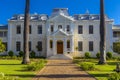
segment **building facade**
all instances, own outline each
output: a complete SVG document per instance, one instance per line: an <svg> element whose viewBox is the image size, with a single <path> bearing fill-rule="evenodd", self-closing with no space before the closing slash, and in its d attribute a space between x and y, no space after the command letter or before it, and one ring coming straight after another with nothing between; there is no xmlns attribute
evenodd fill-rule
<svg viewBox="0 0 120 80"><path fill-rule="evenodd" d="M72 56L84 56L84 53L87 52L91 52L93 58L100 49L100 16L97 14L89 14L88 10L85 14L76 14L72 16L69 15L68 10L67 8L55 8L50 16L49 16L45 14L31 14L30 17L29 36L29 51L34 51L36 52L36 56L42 56L47 57L52 56L58 54L69 54ZM1 26L0 29L0 36L5 44L6 44L7 50L5 51L10 51L10 50L14 51L15 54L18 55L19 51L23 51L23 40L24 20L24 15L20 14L19 15L15 15L10 19L8 21L8 25L6 26ZM114 42L118 41L120 36L120 29L119 25L113 25L114 20L107 18L109 17L105 16L106 34L106 51L114 51L112 50L113 42Z"/></svg>

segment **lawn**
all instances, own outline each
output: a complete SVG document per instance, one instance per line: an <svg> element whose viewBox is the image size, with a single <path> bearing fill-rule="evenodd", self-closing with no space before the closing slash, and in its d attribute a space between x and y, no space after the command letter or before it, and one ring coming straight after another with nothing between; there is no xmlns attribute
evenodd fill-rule
<svg viewBox="0 0 120 80"><path fill-rule="evenodd" d="M36 72L34 71L24 71L24 67L28 65L25 65L21 64L21 60L0 60L0 72L2 72L6 75L4 76L17 77L21 80L29 80L34 77Z"/></svg>
<svg viewBox="0 0 120 80"><path fill-rule="evenodd" d="M83 59L77 59L76 62L74 59L74 63L75 62L79 65L80 63L84 61L84 62L93 63L95 64L95 70L89 71L87 71L88 73L92 75L99 80L108 80L108 76L110 73L114 73L115 72L114 69L116 69L116 64L119 63L120 63L120 61L112 60L107 60L107 64L103 65L98 65L98 60L96 59L85 59L87 60Z"/></svg>

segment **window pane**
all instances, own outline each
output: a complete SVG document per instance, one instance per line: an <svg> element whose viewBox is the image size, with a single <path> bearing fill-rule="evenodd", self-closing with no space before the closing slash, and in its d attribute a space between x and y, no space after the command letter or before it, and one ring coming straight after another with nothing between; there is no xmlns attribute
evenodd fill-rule
<svg viewBox="0 0 120 80"><path fill-rule="evenodd" d="M31 28L33 27L30 25L29 26L29 34L33 33L32 32Z"/></svg>
<svg viewBox="0 0 120 80"><path fill-rule="evenodd" d="M83 50L83 45L82 41L79 41L78 44L78 50L81 51Z"/></svg>
<svg viewBox="0 0 120 80"><path fill-rule="evenodd" d="M42 34L42 25L38 25L38 34Z"/></svg>
<svg viewBox="0 0 120 80"><path fill-rule="evenodd" d="M55 31L54 30L54 25L51 25L51 32Z"/></svg>
<svg viewBox="0 0 120 80"><path fill-rule="evenodd" d="M68 39L67 44L67 48L70 48L70 41Z"/></svg>
<svg viewBox="0 0 120 80"><path fill-rule="evenodd" d="M3 37L3 32L0 32L0 37Z"/></svg>
<svg viewBox="0 0 120 80"><path fill-rule="evenodd" d="M83 32L83 27L84 26L80 25L78 27L78 34L82 34Z"/></svg>
<svg viewBox="0 0 120 80"><path fill-rule="evenodd" d="M16 42L16 51L20 51L21 49L21 43L20 42Z"/></svg>
<svg viewBox="0 0 120 80"><path fill-rule="evenodd" d="M29 41L29 51L31 51L31 45L32 47L31 42L31 41Z"/></svg>
<svg viewBox="0 0 120 80"><path fill-rule="evenodd" d="M89 28L89 34L93 34L93 25L90 25Z"/></svg>
<svg viewBox="0 0 120 80"><path fill-rule="evenodd" d="M50 40L50 48L53 48L53 42L54 41Z"/></svg>
<svg viewBox="0 0 120 80"><path fill-rule="evenodd" d="M93 51L93 41L90 41L89 44L89 51Z"/></svg>
<svg viewBox="0 0 120 80"><path fill-rule="evenodd" d="M38 41L38 51L42 51L42 42L40 41Z"/></svg>
<svg viewBox="0 0 120 80"><path fill-rule="evenodd" d="M71 26L67 25L67 32L70 32L70 27Z"/></svg>
<svg viewBox="0 0 120 80"><path fill-rule="evenodd" d="M4 32L4 37L7 37L7 31Z"/></svg>
<svg viewBox="0 0 120 80"><path fill-rule="evenodd" d="M17 33L16 31L17 34L21 34L21 25L17 25L17 31L16 29Z"/></svg>

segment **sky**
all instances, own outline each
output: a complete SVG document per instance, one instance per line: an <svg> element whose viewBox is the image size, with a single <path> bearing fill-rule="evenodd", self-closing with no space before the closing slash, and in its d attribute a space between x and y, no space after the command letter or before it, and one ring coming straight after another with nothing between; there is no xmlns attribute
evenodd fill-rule
<svg viewBox="0 0 120 80"><path fill-rule="evenodd" d="M75 14L85 14L86 10L89 10L89 13L92 14L99 14L100 8L99 1L101 0L29 0L31 1L30 6L30 12L31 14L35 13L42 14L48 14L50 16L52 12L52 9L55 8L68 8L69 10L70 15L73 16ZM6 24L8 23L8 19L9 19L15 14L24 14L25 2L25 0L1 0L0 3L0 24ZM104 0L105 2L105 13L110 19L114 19L114 24L120 24L120 0Z"/></svg>

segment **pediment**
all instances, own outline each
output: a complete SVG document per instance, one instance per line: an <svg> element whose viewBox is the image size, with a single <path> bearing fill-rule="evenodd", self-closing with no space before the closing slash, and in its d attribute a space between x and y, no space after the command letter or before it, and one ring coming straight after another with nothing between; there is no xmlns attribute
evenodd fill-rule
<svg viewBox="0 0 120 80"><path fill-rule="evenodd" d="M54 36L69 36L69 35L60 29L55 32L50 35Z"/></svg>

